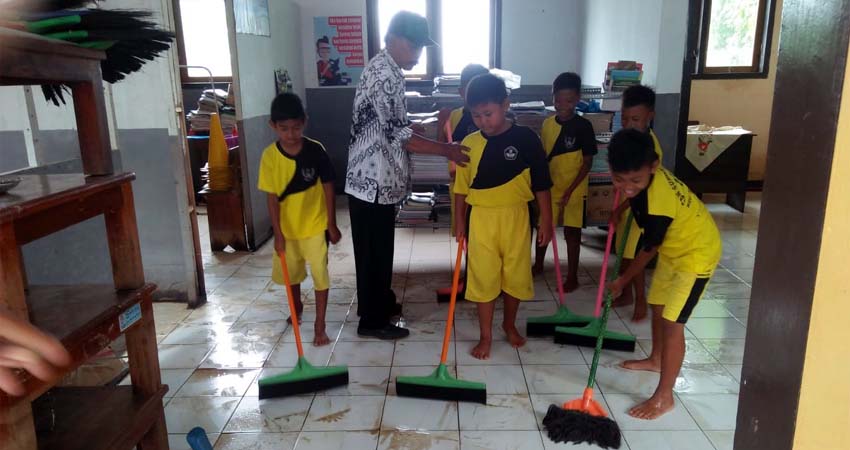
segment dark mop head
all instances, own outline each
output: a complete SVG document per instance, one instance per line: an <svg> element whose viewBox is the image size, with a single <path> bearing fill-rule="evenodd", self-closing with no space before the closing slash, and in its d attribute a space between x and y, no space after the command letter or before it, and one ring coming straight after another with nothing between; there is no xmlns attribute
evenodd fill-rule
<svg viewBox="0 0 850 450"><path fill-rule="evenodd" d="M555 442L570 442L578 444L583 443L594 444L604 448L610 448L619 449L621 445L621 435L618 425L612 420L606 417L600 417L574 410L566 410L554 405L550 405L549 409L542 422L547 431L549 438Z"/></svg>

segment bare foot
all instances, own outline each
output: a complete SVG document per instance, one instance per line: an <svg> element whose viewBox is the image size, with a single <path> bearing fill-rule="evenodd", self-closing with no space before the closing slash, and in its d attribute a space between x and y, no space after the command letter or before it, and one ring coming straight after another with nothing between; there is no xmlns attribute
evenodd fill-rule
<svg viewBox="0 0 850 450"><path fill-rule="evenodd" d="M637 323L643 321L647 316L647 307L645 301L644 303L638 302L635 307L631 321Z"/></svg>
<svg viewBox="0 0 850 450"><path fill-rule="evenodd" d="M514 324L507 325L503 324L503 329L507 336L508 341L513 348L519 348L525 345L527 339L521 335L517 329Z"/></svg>
<svg viewBox="0 0 850 450"><path fill-rule="evenodd" d="M318 347L319 346L323 346L329 344L330 340L326 333L325 328L325 324L316 324L314 327L314 334L313 345Z"/></svg>
<svg viewBox="0 0 850 450"><path fill-rule="evenodd" d="M675 402L671 391L670 393L660 394L656 393L649 399L635 406L629 410L628 414L633 417L645 420L653 420L672 410L675 406Z"/></svg>
<svg viewBox="0 0 850 450"><path fill-rule="evenodd" d="M543 273L544 271L544 267L542 263L540 264L535 263L532 268L532 277L537 276Z"/></svg>
<svg viewBox="0 0 850 450"><path fill-rule="evenodd" d="M574 291L578 288L579 284L577 279L569 277L568 277L564 283L563 286L565 293L569 293Z"/></svg>
<svg viewBox="0 0 850 450"><path fill-rule="evenodd" d="M486 340L482 339L471 351L471 355L477 359L484 360L489 359L491 344L491 340Z"/></svg>
<svg viewBox="0 0 850 450"><path fill-rule="evenodd" d="M303 323L303 319L301 319L303 311L303 304L296 304L296 313L299 318L299 324ZM287 324L291 325L292 323L292 318L291 316L286 319Z"/></svg>
<svg viewBox="0 0 850 450"><path fill-rule="evenodd" d="M627 360L622 362L619 366L624 369L638 371L646 371L660 373L661 369L660 361L653 360L649 358L638 360Z"/></svg>

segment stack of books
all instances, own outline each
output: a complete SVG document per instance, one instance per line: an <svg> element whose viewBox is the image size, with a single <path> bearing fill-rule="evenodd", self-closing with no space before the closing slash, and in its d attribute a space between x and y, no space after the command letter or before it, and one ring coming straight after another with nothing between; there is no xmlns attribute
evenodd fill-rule
<svg viewBox="0 0 850 450"><path fill-rule="evenodd" d="M643 72L642 69L643 65L634 61L619 61L617 62L609 62L607 66L605 74L604 86L606 92L618 91L622 91L631 86L640 84L642 79Z"/></svg>
<svg viewBox="0 0 850 450"><path fill-rule="evenodd" d="M230 134L236 125L236 116L234 107L226 104L228 96L227 91L219 89L206 89L202 94L198 101L198 105L197 109L190 111L187 115L191 130L196 133L201 133L208 132L210 127L210 116L215 113L219 113L223 130L226 134Z"/></svg>
<svg viewBox="0 0 850 450"><path fill-rule="evenodd" d="M412 225L431 222L434 222L433 212L434 194L431 192L413 192L401 204L397 216L397 222L403 224Z"/></svg>

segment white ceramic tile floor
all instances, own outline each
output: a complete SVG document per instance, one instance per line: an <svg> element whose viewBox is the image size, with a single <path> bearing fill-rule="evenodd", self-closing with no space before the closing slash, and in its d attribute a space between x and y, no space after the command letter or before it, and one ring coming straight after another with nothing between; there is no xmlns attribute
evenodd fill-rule
<svg viewBox="0 0 850 450"><path fill-rule="evenodd" d="M332 281L327 330L333 345L318 348L305 341L306 356L314 365L349 364L349 386L282 399L257 399L256 379L290 370L296 360L293 330L284 321L288 315L283 288L270 282L271 249L268 244L255 253L209 253L204 215L200 222L209 304L193 311L173 302L154 305L163 380L171 386L166 412L172 448L186 450L185 433L195 426L205 426L217 450L246 449L448 449L593 449L587 445L557 444L549 440L541 422L549 406L582 396L593 349L556 345L546 338L533 338L519 351L508 346L501 329L502 307L497 305L492 355L488 361L475 360L468 353L478 336L475 305L459 301L449 356L449 373L488 384L488 405L401 398L396 396L394 378L400 375L429 375L437 364L448 305L434 303L434 289L448 285L454 245L445 231L397 230L393 288L404 305L404 318L412 336L395 344L357 337L356 295L353 256L345 200L340 200L339 221L345 240L329 252ZM638 324L630 323L631 307L617 308L611 318L610 329L635 333L640 339L635 354L607 351L602 354L596 398L612 415L623 431L622 449L731 449L746 328L760 197L750 197L746 215L718 203L708 205L723 233L725 249L722 264L687 327L688 344L683 372L677 382L677 408L661 419L649 422L631 419L624 412L653 392L658 375L619 370L615 366L622 358L644 358L651 349L649 321ZM604 233L594 229L586 233L581 258L581 288L566 297L571 310L580 314L592 314L596 289ZM525 318L552 313L558 297L550 251L545 276L535 279L535 301L522 303L517 326L524 331ZM302 283L302 296L306 304L301 328L305 339L311 340L315 310L311 280Z"/></svg>

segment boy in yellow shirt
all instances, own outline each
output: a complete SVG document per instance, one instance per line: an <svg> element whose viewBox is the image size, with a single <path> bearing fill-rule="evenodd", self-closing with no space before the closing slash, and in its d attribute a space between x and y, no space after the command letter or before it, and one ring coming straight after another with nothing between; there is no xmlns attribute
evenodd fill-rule
<svg viewBox="0 0 850 450"><path fill-rule="evenodd" d="M505 83L496 76L486 74L474 78L467 90L466 102L476 126L481 130L466 137L461 144L470 149L468 166L457 168L455 187L457 211L455 224L458 243L467 237L468 254L467 280L465 298L476 303L480 328L480 341L470 352L476 359L489 359L492 340L492 325L496 298L501 294L504 299L504 317L502 326L511 345L517 349L527 342L516 328L516 319L520 301L533 299L534 293L532 275L528 202L536 198L541 212L537 244L546 246L551 238L551 181L544 150L536 133L529 128L513 124L506 119L509 103Z"/></svg>
<svg viewBox="0 0 850 450"><path fill-rule="evenodd" d="M553 99L556 114L547 118L543 123L541 134L545 151L548 157L550 174L553 182L552 195L552 213L555 226L563 226L567 250L567 274L565 280L557 280L564 285L564 292L573 292L578 286L578 265L581 243L581 230L585 226L586 198L588 187L588 175L591 169L593 156L598 153L593 125L586 119L576 114L576 107L581 97L581 77L574 73L566 72L561 74L554 80L552 89ZM534 270L536 274L542 272L547 247L537 247Z"/></svg>
<svg viewBox="0 0 850 450"><path fill-rule="evenodd" d="M644 232L642 245L629 268L608 286L612 293L617 296L633 278L643 271L646 265L658 254L658 261L650 287L648 299L652 314L652 349L648 359L624 361L621 368L661 373L659 383L651 398L632 408L628 413L633 417L650 420L665 414L675 406L673 391L685 354L685 325L703 293L720 259L722 250L719 230L704 204L690 191L686 185L661 166L650 135L634 129L624 129L614 135L608 147L608 160L615 188L621 191L627 199L636 223ZM616 220L619 216L615 214L611 217Z"/></svg>
<svg viewBox="0 0 850 450"><path fill-rule="evenodd" d="M655 116L655 92L649 87L641 85L637 85L627 88L622 94L621 123L623 128L637 130L651 135L659 161L662 161L662 150L658 138L650 127ZM625 289L622 296L615 300L613 307L627 306L634 302L632 321L637 322L641 321L647 316L647 308L645 274L642 270ZM640 227L632 227L628 236L621 266L621 274L627 270L635 256L642 233ZM616 234L621 237L625 231L625 221L628 211L628 202L624 201L620 206L619 211L620 222Z"/></svg>
<svg viewBox="0 0 850 450"><path fill-rule="evenodd" d="M278 284L285 284L278 255L284 254L291 279L293 296L298 315L303 311L299 284L307 278L306 265L309 264L316 297L316 314L313 344L317 346L327 345L330 341L326 333L325 324L329 285L329 275L327 267L328 241L335 244L340 240L341 234L336 225L334 185L335 174L329 158L322 144L302 135L307 118L300 99L296 94L282 93L272 101L270 125L279 139L264 150L260 164L258 188L267 194L267 203L274 232L274 246L276 254L273 258L272 280Z"/></svg>

